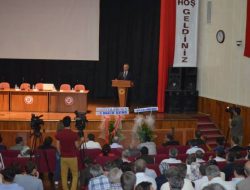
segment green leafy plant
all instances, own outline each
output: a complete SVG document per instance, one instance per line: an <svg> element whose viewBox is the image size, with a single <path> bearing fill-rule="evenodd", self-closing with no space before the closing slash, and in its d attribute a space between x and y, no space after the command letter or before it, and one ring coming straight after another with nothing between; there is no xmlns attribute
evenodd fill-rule
<svg viewBox="0 0 250 190"><path fill-rule="evenodd" d="M138 136L140 141L142 142L149 141L147 140L152 141L154 139L154 135L153 130L149 127L148 127L146 123L143 123L142 126L138 127L137 132Z"/></svg>

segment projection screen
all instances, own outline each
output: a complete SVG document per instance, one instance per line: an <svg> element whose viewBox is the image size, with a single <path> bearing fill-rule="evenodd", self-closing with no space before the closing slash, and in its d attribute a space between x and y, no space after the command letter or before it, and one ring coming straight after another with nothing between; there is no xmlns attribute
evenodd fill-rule
<svg viewBox="0 0 250 190"><path fill-rule="evenodd" d="M48 59L71 60L99 60L99 26L100 4L99 0L0 0L0 58L29 59Z"/></svg>

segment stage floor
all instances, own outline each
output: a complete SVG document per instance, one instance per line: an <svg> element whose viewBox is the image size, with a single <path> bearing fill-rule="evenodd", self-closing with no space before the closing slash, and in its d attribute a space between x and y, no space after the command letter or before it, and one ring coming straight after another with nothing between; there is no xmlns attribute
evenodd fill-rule
<svg viewBox="0 0 250 190"><path fill-rule="evenodd" d="M56 121L61 120L64 116L69 115L73 120L76 114L72 113L61 113L41 112L0 112L0 121L29 121L31 118L31 114L39 115L43 115L42 119L45 121ZM102 119L102 117L101 116L97 116L95 113L97 107L114 107L119 106L113 101L115 100L103 100L97 99L99 100L89 100L88 105L87 119L90 121L98 121ZM180 120L193 119L197 117L204 116L206 115L197 113L187 114L174 114L158 113L154 112L153 115L154 115L156 120L169 120L173 119L176 120L176 119ZM131 114L125 116L123 120L133 120L137 114L133 113L129 113ZM144 106L137 106L133 105L132 108L133 108L146 107ZM150 113L144 113L146 115Z"/></svg>

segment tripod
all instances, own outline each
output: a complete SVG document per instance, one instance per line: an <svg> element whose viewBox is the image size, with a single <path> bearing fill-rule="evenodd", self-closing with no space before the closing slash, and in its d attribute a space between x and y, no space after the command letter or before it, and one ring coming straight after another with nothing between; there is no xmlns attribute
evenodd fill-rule
<svg viewBox="0 0 250 190"><path fill-rule="evenodd" d="M31 139L33 136L32 143L30 156L31 158L33 154L34 156L34 152L37 146L37 142L39 142L40 145L43 141L42 133L39 131L35 131L30 135Z"/></svg>

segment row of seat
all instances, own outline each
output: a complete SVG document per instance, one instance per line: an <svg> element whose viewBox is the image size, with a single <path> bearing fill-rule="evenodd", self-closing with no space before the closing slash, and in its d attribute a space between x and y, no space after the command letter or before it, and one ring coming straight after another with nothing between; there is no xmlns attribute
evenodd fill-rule
<svg viewBox="0 0 250 190"><path fill-rule="evenodd" d="M74 90L77 91L82 91L86 92L89 90L86 90L85 86L82 84L77 84L74 86ZM0 85L0 90L9 90L10 88L10 84L7 82L1 82ZM66 91L70 91L71 89L71 85L69 84L63 84L60 86L60 90ZM31 85L28 83L22 83L20 87L21 90L29 90L31 89ZM43 83L36 83L35 86L36 89L40 91L44 90L43 89Z"/></svg>

